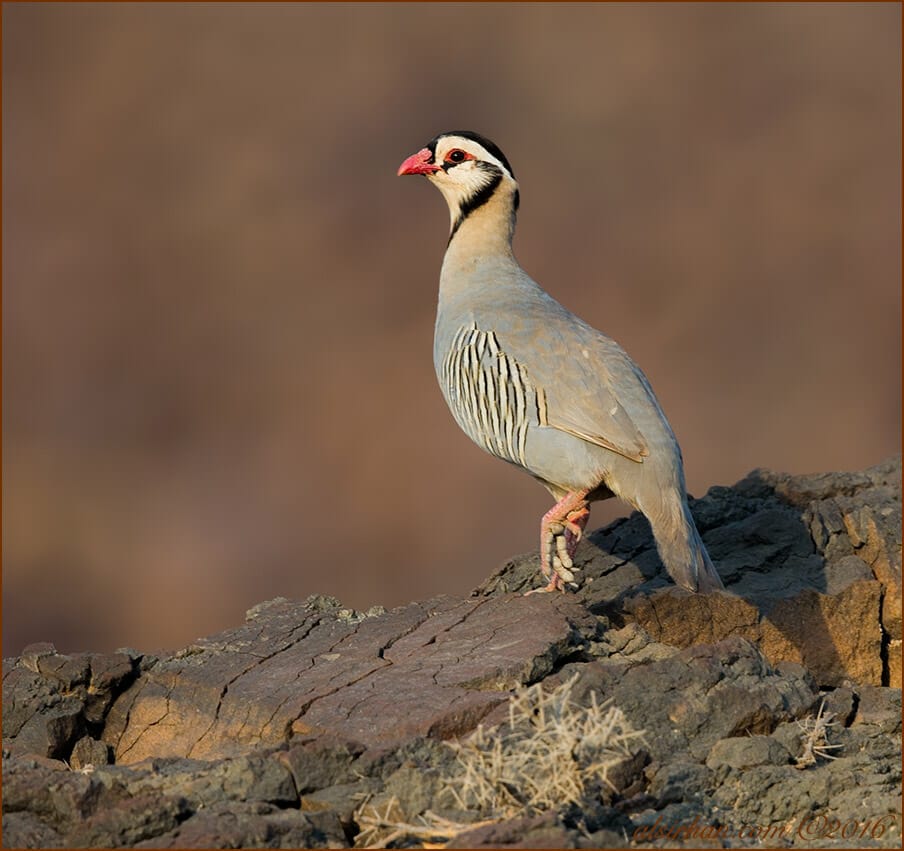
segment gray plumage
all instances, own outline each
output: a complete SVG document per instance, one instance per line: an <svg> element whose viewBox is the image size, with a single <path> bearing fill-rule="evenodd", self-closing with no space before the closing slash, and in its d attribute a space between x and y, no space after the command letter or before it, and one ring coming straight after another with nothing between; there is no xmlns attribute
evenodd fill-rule
<svg viewBox="0 0 904 851"><path fill-rule="evenodd" d="M646 377L619 345L565 309L523 271L510 250L519 191L506 158L492 142L465 130L440 135L399 167L399 174L425 174L448 200L453 231L442 265L433 360L442 391L459 426L484 450L529 472L548 489L558 503L544 518L541 530L541 562L551 590L573 580L571 557L587 518L587 503L617 495L648 517L665 567L679 585L695 592L723 587L696 529L687 504L680 448Z"/></svg>

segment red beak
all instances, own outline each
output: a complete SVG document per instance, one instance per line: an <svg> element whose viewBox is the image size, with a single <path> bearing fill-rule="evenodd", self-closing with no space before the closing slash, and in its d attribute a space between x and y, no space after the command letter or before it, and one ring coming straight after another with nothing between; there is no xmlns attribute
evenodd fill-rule
<svg viewBox="0 0 904 851"><path fill-rule="evenodd" d="M425 148L409 157L402 163L397 172L398 176L409 175L429 175L441 170L440 166L435 165L432 161L434 154L429 148Z"/></svg>

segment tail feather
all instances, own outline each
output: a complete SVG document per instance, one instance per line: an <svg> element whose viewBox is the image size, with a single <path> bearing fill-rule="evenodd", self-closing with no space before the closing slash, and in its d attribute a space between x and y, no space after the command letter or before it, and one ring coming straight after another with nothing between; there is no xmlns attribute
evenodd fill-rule
<svg viewBox="0 0 904 851"><path fill-rule="evenodd" d="M651 522L658 551L669 574L678 585L690 591L706 593L724 588L722 581L712 562L699 534L686 502L668 520L672 522Z"/></svg>
<svg viewBox="0 0 904 851"><path fill-rule="evenodd" d="M697 592L704 593L724 589L724 585L695 526L691 520L694 541L696 545L697 567Z"/></svg>

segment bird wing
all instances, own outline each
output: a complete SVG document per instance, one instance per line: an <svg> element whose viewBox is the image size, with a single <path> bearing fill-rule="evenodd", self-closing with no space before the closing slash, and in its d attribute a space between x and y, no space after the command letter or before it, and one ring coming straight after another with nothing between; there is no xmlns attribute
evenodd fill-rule
<svg viewBox="0 0 904 851"><path fill-rule="evenodd" d="M536 391L540 425L556 428L640 463L649 453L648 445L626 407L650 406L658 412L658 405L645 377L620 346L567 311L550 298L551 304L535 304L514 321L509 316L504 328L496 329L500 345L525 367L529 379Z"/></svg>
<svg viewBox="0 0 904 851"><path fill-rule="evenodd" d="M548 425L605 448L636 462L642 462L644 457L650 453L642 437L625 411L617 402L614 402L604 416L595 411L588 412L574 405L568 413L548 415ZM587 413L591 415L582 418Z"/></svg>

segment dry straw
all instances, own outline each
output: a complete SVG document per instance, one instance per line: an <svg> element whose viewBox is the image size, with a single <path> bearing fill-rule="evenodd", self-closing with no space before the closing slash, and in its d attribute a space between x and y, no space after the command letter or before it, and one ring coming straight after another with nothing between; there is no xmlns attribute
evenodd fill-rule
<svg viewBox="0 0 904 851"><path fill-rule="evenodd" d="M481 725L468 739L447 743L456 753L455 767L443 780L443 790L457 808L475 816L473 821L449 821L429 811L417 816L417 824L406 822L396 801L390 801L382 812L369 805L360 807L356 818L362 829L356 843L359 847L379 847L404 836L441 844L461 832L516 817L558 811L604 792L604 788L618 792L609 776L616 766L631 758L643 743L643 732L634 729L622 711L608 700L600 703L591 691L589 706L580 706L570 697L578 675L547 692L538 684L517 690L510 701L508 724L488 729Z"/></svg>

